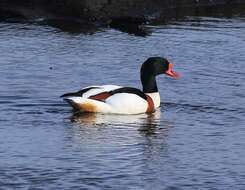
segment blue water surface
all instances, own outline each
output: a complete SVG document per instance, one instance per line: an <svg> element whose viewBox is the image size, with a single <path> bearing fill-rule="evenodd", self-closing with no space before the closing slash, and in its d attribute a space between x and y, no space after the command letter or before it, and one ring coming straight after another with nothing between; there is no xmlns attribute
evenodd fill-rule
<svg viewBox="0 0 245 190"><path fill-rule="evenodd" d="M125 33L112 29L101 29L91 32L72 33L47 25L35 23L0 23L0 189L164 189L168 190L173 189L245 189L245 82L245 18L204 18L190 18L181 22L175 22L160 26L147 26L148 35L144 37ZM95 84L114 84L141 88L139 77L139 69L144 60L151 56L164 56L173 62L175 70L180 72L182 76L178 81L164 76L158 76L158 85L161 96L161 108L155 113L129 116L93 114L74 114L69 106L59 98L61 94Z"/></svg>

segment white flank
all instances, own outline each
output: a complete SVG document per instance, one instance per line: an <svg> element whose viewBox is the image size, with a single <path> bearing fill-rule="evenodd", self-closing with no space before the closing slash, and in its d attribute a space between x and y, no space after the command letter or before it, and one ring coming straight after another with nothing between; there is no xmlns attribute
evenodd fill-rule
<svg viewBox="0 0 245 190"><path fill-rule="evenodd" d="M110 97L106 100L106 104L110 105L112 109L112 113L125 114L134 114L145 113L148 107L148 105L147 101L137 95L128 93L119 93Z"/></svg>

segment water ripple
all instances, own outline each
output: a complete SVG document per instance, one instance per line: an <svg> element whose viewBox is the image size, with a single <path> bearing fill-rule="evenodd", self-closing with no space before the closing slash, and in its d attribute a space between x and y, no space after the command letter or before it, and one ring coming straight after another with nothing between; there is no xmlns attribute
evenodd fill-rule
<svg viewBox="0 0 245 190"><path fill-rule="evenodd" d="M98 31L92 27L79 31L67 22L63 26L55 20L49 21L40 20L35 23L0 23L0 63L0 175L0 189L91 189L244 189L244 159L245 153L244 144L245 126L244 89L244 69L243 65L245 58L244 18L210 18L206 17L196 18L190 17L181 22L174 22L161 26L146 26L147 36L141 37L124 33L117 30L104 28ZM161 108L152 114L143 114L131 116L75 113L59 96L69 91L77 90L88 85L101 84L113 84L140 87L140 65L148 56L164 56L170 59L181 74L180 80L173 80L164 76L157 78L159 91L162 99Z"/></svg>

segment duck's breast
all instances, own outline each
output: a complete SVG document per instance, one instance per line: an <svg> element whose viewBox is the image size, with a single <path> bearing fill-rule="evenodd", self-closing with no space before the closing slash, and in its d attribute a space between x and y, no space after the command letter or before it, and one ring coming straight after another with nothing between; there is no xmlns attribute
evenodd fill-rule
<svg viewBox="0 0 245 190"><path fill-rule="evenodd" d="M150 96L154 104L154 108L156 108L160 107L160 96L159 92L156 92L152 93L146 93L146 95Z"/></svg>

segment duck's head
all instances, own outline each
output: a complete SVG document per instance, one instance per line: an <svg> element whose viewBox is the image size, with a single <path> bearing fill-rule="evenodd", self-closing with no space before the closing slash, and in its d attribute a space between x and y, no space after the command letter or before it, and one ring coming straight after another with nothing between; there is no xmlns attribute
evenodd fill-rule
<svg viewBox="0 0 245 190"><path fill-rule="evenodd" d="M160 74L165 74L171 77L175 78L179 78L179 74L173 71L173 65L171 62L164 58L160 57L150 57L152 58L148 58L142 65L141 70L141 77L144 77L145 74L145 77L150 76L156 76Z"/></svg>
<svg viewBox="0 0 245 190"><path fill-rule="evenodd" d="M164 58L160 57L150 57L142 64L141 71L141 79L143 87L143 91L146 93L157 92L157 87L155 78L156 76L161 74L165 74L171 77L176 79L180 77L180 76L177 72L173 71L173 65L171 62Z"/></svg>

